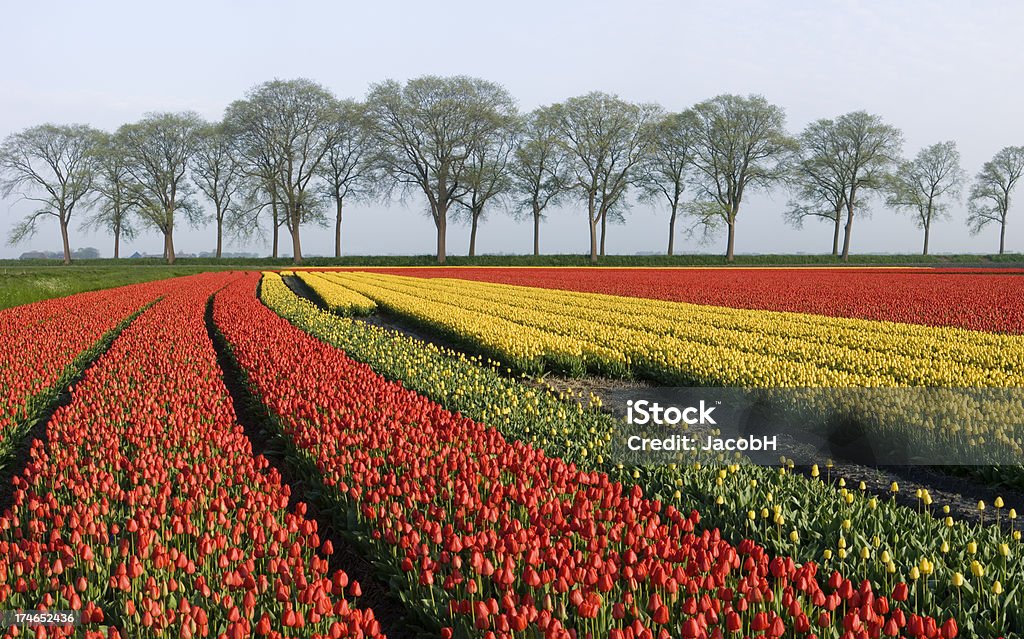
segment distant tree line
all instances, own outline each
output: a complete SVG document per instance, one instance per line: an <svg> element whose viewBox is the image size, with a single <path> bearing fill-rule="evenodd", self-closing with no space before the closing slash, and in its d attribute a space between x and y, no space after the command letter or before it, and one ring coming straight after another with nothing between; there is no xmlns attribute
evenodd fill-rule
<svg viewBox="0 0 1024 639"><path fill-rule="evenodd" d="M34 202L36 209L15 226L9 240L15 244L33 235L41 222L54 217L61 231L65 264L73 258L69 236L73 218L87 228L111 233L115 259L122 243L146 228L162 233L167 263L175 262L174 229L182 225L215 227L218 258L226 238L241 243L270 236L273 257L278 256L283 228L296 263L302 263L301 229L334 224L335 256L341 256L344 205L356 199L422 198L437 230L437 262L445 263L448 221L470 224L470 255L475 255L479 226L498 207L533 223L533 253L540 254L540 226L552 205L574 202L586 209L592 262L604 255L609 224L623 223L632 198L659 203L668 211L668 255L674 254L678 222L686 219L688 233L727 230L726 260L732 261L737 224L745 196L756 190L784 189L792 195L784 217L797 228L813 218L833 225L832 254L847 260L855 221L873 198L910 215L923 232L923 254L927 254L932 223L949 218L948 206L959 198L966 178L955 142L938 142L909 159L902 156L903 134L876 115L858 111L813 122L795 136L786 131L784 110L760 96L720 95L675 113L654 104L634 104L598 91L522 114L505 87L479 78L425 76L402 83L390 80L372 86L363 101L336 98L327 88L308 80L275 80L258 85L227 108L221 122L206 122L193 112L150 114L111 133L83 125L39 125L8 136L0 148L0 193ZM999 253L1003 253L1010 197L1024 170L1024 146L1005 147L980 169L968 191L968 228L975 234L992 224L1000 229Z"/></svg>

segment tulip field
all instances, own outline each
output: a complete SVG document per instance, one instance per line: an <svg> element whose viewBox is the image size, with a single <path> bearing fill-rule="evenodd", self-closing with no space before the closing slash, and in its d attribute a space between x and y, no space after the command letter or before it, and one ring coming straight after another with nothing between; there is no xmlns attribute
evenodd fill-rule
<svg viewBox="0 0 1024 639"><path fill-rule="evenodd" d="M449 269L207 273L79 294L0 311L0 610L77 610L80 626L3 627L4 637L373 637L388 634L450 638L668 639L952 637L1024 637L1024 553L1015 502L996 500L979 520L960 519L922 488L909 506L895 483L883 493L833 475L830 460L806 469L723 460L717 463L625 466L611 454L614 419L597 396L572 396L544 382L547 375L637 379L649 384L763 387L900 387L1012 389L1023 385L1024 333L1017 272L1007 271L728 269ZM389 602L368 601L346 562L361 556ZM372 314L403 319L450 345L444 346L362 320ZM1020 434L1004 423L976 435L1020 446ZM1019 408L1010 401L999 409L1013 421ZM993 470L1008 479L1021 474L1011 467Z"/></svg>
<svg viewBox="0 0 1024 639"><path fill-rule="evenodd" d="M428 278L447 277L488 282L740 308L797 312L832 316L954 327L1015 334L1024 333L1024 307L1019 300L1019 271L990 269L837 268L702 268L645 269L639 278L634 268L510 268L462 267L458 268L415 268L373 269L377 272Z"/></svg>

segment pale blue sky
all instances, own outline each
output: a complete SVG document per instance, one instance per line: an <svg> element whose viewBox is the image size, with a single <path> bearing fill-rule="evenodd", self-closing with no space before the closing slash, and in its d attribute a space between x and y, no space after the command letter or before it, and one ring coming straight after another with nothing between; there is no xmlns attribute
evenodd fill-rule
<svg viewBox="0 0 1024 639"><path fill-rule="evenodd" d="M683 2L525 1L504 3L466 2L186 2L4 2L0 44L3 73L0 94L0 136L43 122L82 122L110 130L149 111L192 109L211 119L219 118L225 106L255 84L273 78L308 77L326 85L340 97L362 97L371 83L390 78L402 80L424 74L471 74L505 84L524 110L597 89L679 110L719 93L761 93L786 110L789 128L796 133L811 120L858 109L873 111L904 131L908 156L927 144L953 138L960 146L965 170L972 176L1001 146L1024 144L1021 103L1024 56L1017 43L1024 23L1024 2L963 2ZM432 253L435 229L415 195L403 204L352 203L346 223L345 253ZM781 213L789 196L781 191L748 199L739 214L737 252L821 252L830 248L831 229L813 222L800 232L783 225ZM875 204L871 220L860 219L852 237L854 252L917 252L922 238L909 220ZM668 222L664 209L639 203L630 212L627 226L609 229L609 252L663 251ZM543 252L584 253L588 245L585 217L576 205L552 213L541 235ZM528 252L533 228L495 210L479 231L479 252ZM992 252L998 247L995 228L973 238L966 232L964 206L953 207L954 220L933 228L932 252ZM13 257L30 248L58 250L60 242L55 224L24 245L0 247L0 257ZM213 248L212 230L181 230L176 233L175 245L182 253ZM1007 249L1024 251L1024 205L1011 210ZM303 237L306 254L330 254L333 234L309 228ZM26 203L0 202L0 234L29 209ZM683 252L723 252L723 232L702 247L680 235L675 246ZM121 250L160 252L162 240L151 231ZM110 255L109 238L75 232L72 247L91 245ZM466 253L468 229L449 227L449 253Z"/></svg>

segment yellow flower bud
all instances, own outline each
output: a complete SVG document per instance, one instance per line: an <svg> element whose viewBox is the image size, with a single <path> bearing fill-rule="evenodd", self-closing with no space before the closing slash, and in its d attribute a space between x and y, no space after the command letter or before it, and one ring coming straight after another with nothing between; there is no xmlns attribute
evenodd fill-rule
<svg viewBox="0 0 1024 639"><path fill-rule="evenodd" d="M967 543L967 552L972 555L977 553L977 543L973 541Z"/></svg>
<svg viewBox="0 0 1024 639"><path fill-rule="evenodd" d="M983 512L986 508L985 502L981 500L980 499L977 506L978 510Z"/></svg>
<svg viewBox="0 0 1024 639"><path fill-rule="evenodd" d="M893 493L898 493L899 491L899 486L897 482L893 481L890 487L890 491Z"/></svg>
<svg viewBox="0 0 1024 639"><path fill-rule="evenodd" d="M933 572L934 568L934 563L925 558L922 558L919 563L920 572L924 575L929 575Z"/></svg>
<svg viewBox="0 0 1024 639"><path fill-rule="evenodd" d="M952 578L952 585L957 588L962 587L964 583L964 576L959 572L955 572Z"/></svg>
<svg viewBox="0 0 1024 639"><path fill-rule="evenodd" d="M1001 496L997 496L994 501L994 504L996 508L1001 508L1004 506L1004 502Z"/></svg>
<svg viewBox="0 0 1024 639"><path fill-rule="evenodd" d="M995 580L992 586L992 593L997 595L1002 594L1003 588L999 580Z"/></svg>

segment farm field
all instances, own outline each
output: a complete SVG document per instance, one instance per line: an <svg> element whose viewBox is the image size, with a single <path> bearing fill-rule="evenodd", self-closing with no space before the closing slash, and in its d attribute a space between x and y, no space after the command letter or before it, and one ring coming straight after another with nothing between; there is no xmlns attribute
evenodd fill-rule
<svg viewBox="0 0 1024 639"><path fill-rule="evenodd" d="M595 395L569 395L547 382L557 379L624 380L648 386L928 389L938 397L999 390L1002 401L964 405L967 440L936 426L936 405L904 405L879 417L877 436L925 439L939 446L998 444L1019 450L1024 341L1016 271L818 270L766 269L408 269L206 273L74 295L1 310L0 331L0 609L80 610L82 627L53 629L43 636L148 637L339 637L348 636L696 638L741 637L1024 637L1024 567L1018 518L1020 466L973 467L946 474L969 494L980 485L1000 493L969 517L932 497L927 487L871 486L842 478L842 460L760 466L735 455L682 464L624 464L614 448L619 418ZM387 595L366 599L364 584Z"/></svg>
<svg viewBox="0 0 1024 639"><path fill-rule="evenodd" d="M1024 307L1015 301L1024 269L827 268L793 269L781 268L743 269L647 269L641 279L630 269L467 268L373 269L378 272L417 277L442 277L627 296L739 308L787 311L844 317L956 327L1018 334L1024 331Z"/></svg>

